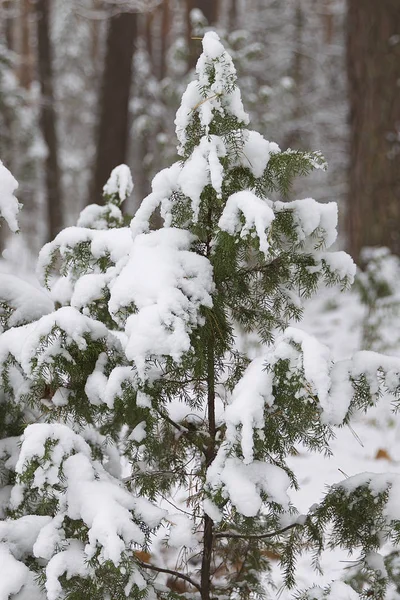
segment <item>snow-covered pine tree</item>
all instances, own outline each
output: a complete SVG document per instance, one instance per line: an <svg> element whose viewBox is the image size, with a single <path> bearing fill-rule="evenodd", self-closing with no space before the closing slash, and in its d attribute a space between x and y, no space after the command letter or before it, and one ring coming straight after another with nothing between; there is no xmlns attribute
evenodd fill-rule
<svg viewBox="0 0 400 600"><path fill-rule="evenodd" d="M319 204L311 199L291 201L269 200L270 195L287 195L292 178L326 166L321 155L281 149L248 128L232 61L214 32L205 33L196 79L187 87L176 120L181 160L158 174L129 227L124 226L120 205L133 188L127 166L117 167L105 188L106 205L86 207L76 227L67 228L41 250L38 268L41 279L50 291L41 316L29 314L30 304L2 298L8 310L0 340L0 370L2 394L0 565L0 599L31 600L113 600L149 598L247 598L259 595L275 597L268 582L269 556L279 556L287 585L296 587L295 561L299 552L340 546L359 553L368 584L361 593L383 599L387 577L378 550L387 537L396 543L400 535L399 480L393 475L361 474L334 486L301 517L289 500L288 490L299 485L286 460L300 444L311 451L328 453L334 428L348 422L353 411L369 407L383 390L399 398L400 360L362 351L349 360L333 363L328 349L307 333L286 325L301 317L303 299L314 293L320 283L348 285L354 277L355 266L345 253L325 251L336 239L337 205ZM299 592L298 599L359 597L339 580L327 588ZM263 349L253 361L241 348L241 336L255 332ZM165 225L160 230L150 231L150 216L158 208Z"/></svg>

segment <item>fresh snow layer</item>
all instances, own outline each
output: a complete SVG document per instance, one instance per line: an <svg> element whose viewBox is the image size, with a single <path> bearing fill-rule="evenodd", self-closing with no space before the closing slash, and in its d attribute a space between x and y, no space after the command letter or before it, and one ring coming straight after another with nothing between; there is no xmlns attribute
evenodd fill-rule
<svg viewBox="0 0 400 600"><path fill-rule="evenodd" d="M113 169L107 183L103 186L103 191L106 196L117 196L121 202L126 200L129 197L133 190L134 185L132 179L131 172L128 166L124 164L121 164Z"/></svg>
<svg viewBox="0 0 400 600"><path fill-rule="evenodd" d="M15 190L18 188L18 183L8 169L4 165L0 159L0 216L4 218L12 232L16 232L19 228L17 218L17 216L21 207L17 199L14 195Z"/></svg>
<svg viewBox="0 0 400 600"><path fill-rule="evenodd" d="M46 291L42 290L11 274L0 273L0 303L4 303L11 309L11 313L7 320L7 328L13 327L32 322L38 319L42 316L53 312L54 308L54 304ZM0 308L0 318L2 311Z"/></svg>
<svg viewBox="0 0 400 600"><path fill-rule="evenodd" d="M275 217L273 210L266 201L261 199L249 190L244 190L231 195L228 199L221 216L218 224L221 230L233 235L240 230L241 238L251 234L251 229L254 227L258 236L260 245L260 249L268 258L269 252L268 232ZM241 215L243 215L245 220L244 227L241 223Z"/></svg>
<svg viewBox="0 0 400 600"><path fill-rule="evenodd" d="M118 566L123 554L131 549L133 544L143 544L145 535L134 521L134 515L141 519L151 528L155 527L165 515L164 511L153 505L146 499L134 496L123 487L120 482L108 473L99 462L93 460L90 447L83 438L63 424L35 424L27 427L23 435L20 454L16 467L17 477L23 475L26 469L33 463L35 467L30 485L40 495L46 495L47 485L52 485L57 503L57 513L54 519L37 517L30 535L23 543L28 551L32 547L35 556L49 561L46 570L48 578L47 585L49 597L58 599L61 589L57 580L63 573L84 576L89 574L86 561L95 557L100 563L109 560ZM60 553L58 547L63 544L65 534L62 525L65 517L77 521L82 520L89 530L86 545L70 540L65 551ZM11 505L16 509L23 500L26 483L19 477L11 495ZM18 534L17 530L12 533L14 537ZM49 447L48 441L54 442ZM25 551L20 547L20 554Z"/></svg>
<svg viewBox="0 0 400 600"><path fill-rule="evenodd" d="M134 307L135 312L126 319L125 329L128 339L125 351L128 359L133 361L141 377L145 377L146 358L168 355L177 360L190 348L190 333L195 326L203 322L200 311L201 306L211 307L212 303L213 282L211 265L206 258L189 250L194 238L188 231L172 228L166 228L136 237L127 263L112 287L109 309L115 319L126 308Z"/></svg>
<svg viewBox="0 0 400 600"><path fill-rule="evenodd" d="M250 169L255 178L259 178L262 176L267 166L271 156L280 152L279 146L274 142L268 142L259 132L248 130L244 130L244 142L242 151L243 157L242 164Z"/></svg>
<svg viewBox="0 0 400 600"><path fill-rule="evenodd" d="M123 224L123 216L121 210L113 204L108 203L105 207L97 204L93 204L86 206L81 212L77 224L78 227L88 228L102 230L108 229L110 220L112 220L120 226Z"/></svg>

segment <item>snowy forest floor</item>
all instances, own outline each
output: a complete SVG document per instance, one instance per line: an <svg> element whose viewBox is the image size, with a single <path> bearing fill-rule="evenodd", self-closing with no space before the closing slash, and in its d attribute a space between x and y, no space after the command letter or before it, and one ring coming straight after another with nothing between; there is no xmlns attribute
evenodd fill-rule
<svg viewBox="0 0 400 600"><path fill-rule="evenodd" d="M334 455L327 458L320 454L300 453L289 460L289 465L298 476L300 491L290 493L293 501L300 511L305 513L312 504L320 500L326 487L358 473L367 472L400 472L400 414L395 414L389 401L382 396L377 405L364 414L355 415L351 427L345 426L338 430L331 446ZM294 325L314 335L323 343L329 346L335 359L345 359L361 348L361 334L365 312L365 307L361 305L357 294L353 291L342 293L336 288L322 291L307 303L303 322ZM340 576L340 572L347 567L353 567L358 557L357 550L351 557L345 552L336 550L324 552L321 564L324 574L320 577L312 567L312 556L304 555L298 560L297 586L301 589L307 588L313 584L324 586ZM400 355L400 321L384 323L386 339L390 336L391 354ZM276 596L281 600L287 600L293 597L293 593L283 588ZM387 600L399 599L399 593L392 589L387 596ZM279 565L274 566L274 580L280 582ZM397 352L393 350L396 345L396 335L399 342Z"/></svg>

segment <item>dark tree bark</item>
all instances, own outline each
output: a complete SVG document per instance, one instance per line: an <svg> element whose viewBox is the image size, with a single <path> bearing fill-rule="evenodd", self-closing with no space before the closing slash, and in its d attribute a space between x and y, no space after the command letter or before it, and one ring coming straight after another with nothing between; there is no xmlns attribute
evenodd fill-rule
<svg viewBox="0 0 400 600"><path fill-rule="evenodd" d="M146 47L152 66L154 66L153 38L152 32L152 28L154 16L154 12L148 12L144 15L145 23L145 35Z"/></svg>
<svg viewBox="0 0 400 600"><path fill-rule="evenodd" d="M29 89L32 83L33 77L33 58L31 38L31 29L30 24L31 6L32 8L31 0L21 0L20 13L20 27L21 41L20 62L18 71L19 81L21 86L26 89Z"/></svg>
<svg viewBox="0 0 400 600"><path fill-rule="evenodd" d="M169 38L171 21L170 6L170 0L163 0L162 9L161 36L161 47L160 64L159 79L162 80L166 76L167 66L167 61L166 61L169 45Z"/></svg>
<svg viewBox="0 0 400 600"><path fill-rule="evenodd" d="M334 27L334 15L331 0L325 0L323 7L323 17L324 25L325 41L327 44L331 44L333 39Z"/></svg>
<svg viewBox="0 0 400 600"><path fill-rule="evenodd" d="M307 146L304 139L304 134L302 130L302 119L305 113L304 98L304 46L304 39L305 19L304 8L301 0L297 0L294 7L293 18L294 31L293 38L293 53L292 64L290 73L294 83L296 92L295 97L295 103L291 117L292 125L292 129L286 137L284 146L296 149L305 149Z"/></svg>
<svg viewBox="0 0 400 600"><path fill-rule="evenodd" d="M238 21L238 0L231 0L229 10L229 26L230 32L234 31L237 27Z"/></svg>
<svg viewBox="0 0 400 600"><path fill-rule="evenodd" d="M218 0L191 0L192 8L199 8L203 13L209 25L213 25L217 22L218 16Z"/></svg>
<svg viewBox="0 0 400 600"><path fill-rule="evenodd" d="M94 72L98 71L99 64L100 48L101 25L99 19L92 19L90 23L91 45L91 58ZM92 7L94 11L100 11L102 7L101 0L92 0Z"/></svg>
<svg viewBox="0 0 400 600"><path fill-rule="evenodd" d="M195 67L197 59L201 52L201 46L198 40L192 40L192 30L190 17L190 13L193 9L197 8L201 10L207 21L210 26L215 25L218 19L219 11L219 0L186 0L186 17L187 41L189 52L188 64L189 70Z"/></svg>
<svg viewBox="0 0 400 600"><path fill-rule="evenodd" d="M100 98L99 123L97 141L97 149L92 187L89 202L102 203L102 191L112 169L121 163L126 162L129 129L129 102L132 77L132 62L136 35L137 17L135 13L121 13L110 18L107 37L105 63Z"/></svg>
<svg viewBox="0 0 400 600"><path fill-rule="evenodd" d="M50 240L63 228L63 220L61 198L60 173L58 154L58 146L53 85L52 50L50 35L50 10L51 0L37 0L35 4L37 16L38 62L38 69L41 92L40 122L42 133L47 149L47 154L45 167L47 202L48 235Z"/></svg>
<svg viewBox="0 0 400 600"><path fill-rule="evenodd" d="M0 16L4 21L4 29L6 45L9 50L15 50L14 19L12 15L13 11L11 0L4 0L1 6L2 12Z"/></svg>
<svg viewBox="0 0 400 600"><path fill-rule="evenodd" d="M383 245L400 255L400 137L400 6L398 0L348 0L347 70L348 74L350 106L350 164L349 191L347 207L348 237L348 249L357 261L361 250L365 246Z"/></svg>

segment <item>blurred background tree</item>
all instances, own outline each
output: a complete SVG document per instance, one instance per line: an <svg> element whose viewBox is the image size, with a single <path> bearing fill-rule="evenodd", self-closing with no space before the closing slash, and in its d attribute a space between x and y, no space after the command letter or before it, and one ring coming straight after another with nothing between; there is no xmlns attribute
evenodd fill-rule
<svg viewBox="0 0 400 600"><path fill-rule="evenodd" d="M217 29L233 56L239 72L245 105L251 116L253 127L285 148L320 148L330 164L327 178L318 173L295 183L295 194L310 193L319 200L337 199L347 210L347 245L356 258L364 245L387 245L399 253L398 217L400 212L399 184L400 78L400 12L397 0L372 1L337 0L135 0L0 0L0 156L22 184L18 195L25 206L21 226L29 235L31 249L35 251L61 227L73 223L82 207L89 202L101 202L101 190L113 166L124 161L134 172L135 190L128 212L133 213L140 200L148 193L152 176L175 158L169 149L174 148L173 116L199 54L202 34L209 28Z"/></svg>
<svg viewBox="0 0 400 600"><path fill-rule="evenodd" d="M350 114L350 146L348 216L348 235L350 251L357 260L364 246L388 246L395 254L400 254L400 234L399 230L400 214L400 6L398 0L384 0L378 3L368 0L361 3L356 0L348 0L348 33L347 56Z"/></svg>

